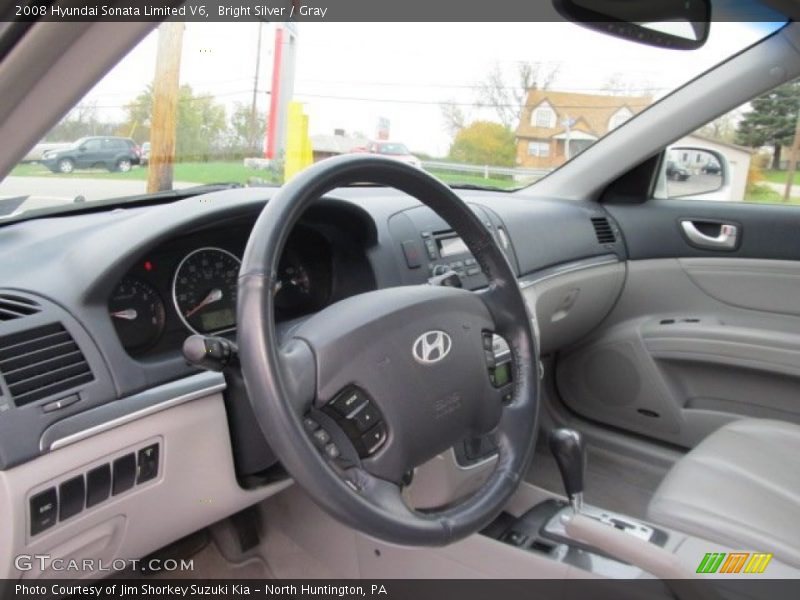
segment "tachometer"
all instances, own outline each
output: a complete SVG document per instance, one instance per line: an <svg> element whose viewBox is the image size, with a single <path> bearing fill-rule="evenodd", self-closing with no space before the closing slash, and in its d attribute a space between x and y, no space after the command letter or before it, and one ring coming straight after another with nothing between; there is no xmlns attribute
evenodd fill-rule
<svg viewBox="0 0 800 600"><path fill-rule="evenodd" d="M220 248L206 247L195 250L184 257L176 270L173 282L173 296L175 307L180 318L189 329L198 334L217 334L234 329L236 324L236 308L237 280L241 262L234 254Z"/></svg>
<svg viewBox="0 0 800 600"><path fill-rule="evenodd" d="M134 352L145 350L156 343L164 330L165 318L165 309L163 301L157 291L150 285L136 278L127 276L117 285L109 301L109 312L118 335L124 348L130 352Z"/></svg>

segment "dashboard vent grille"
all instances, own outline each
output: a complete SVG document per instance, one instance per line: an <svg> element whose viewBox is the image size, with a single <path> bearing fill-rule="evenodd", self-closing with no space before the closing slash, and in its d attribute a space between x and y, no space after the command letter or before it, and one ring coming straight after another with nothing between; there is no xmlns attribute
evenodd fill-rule
<svg viewBox="0 0 800 600"><path fill-rule="evenodd" d="M607 218L605 217L597 217L591 219L596 235L597 239L600 244L611 244L616 242L616 237Z"/></svg>
<svg viewBox="0 0 800 600"><path fill-rule="evenodd" d="M93 380L92 372L82 352L69 332L59 322L4 336L0 340L0 370L16 405L21 406L66 391Z"/></svg>
<svg viewBox="0 0 800 600"><path fill-rule="evenodd" d="M12 294L4 293L0 293L0 321L8 321L27 316L40 312L40 307L33 301L23 297Z"/></svg>

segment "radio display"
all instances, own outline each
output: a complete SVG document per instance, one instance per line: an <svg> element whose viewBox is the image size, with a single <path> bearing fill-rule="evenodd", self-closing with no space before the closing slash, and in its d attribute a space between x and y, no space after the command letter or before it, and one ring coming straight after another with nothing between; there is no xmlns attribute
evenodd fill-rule
<svg viewBox="0 0 800 600"><path fill-rule="evenodd" d="M450 237L448 238L440 238L437 240L440 251L440 255L442 258L454 255L468 253L469 251L466 245L460 237Z"/></svg>

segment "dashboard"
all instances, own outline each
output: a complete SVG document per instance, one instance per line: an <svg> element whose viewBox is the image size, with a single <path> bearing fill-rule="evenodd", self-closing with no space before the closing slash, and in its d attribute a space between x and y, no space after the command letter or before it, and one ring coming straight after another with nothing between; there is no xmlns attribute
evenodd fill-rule
<svg viewBox="0 0 800 600"><path fill-rule="evenodd" d="M30 220L3 227L0 243L0 470L35 459L67 439L118 423L141 410L154 410L166 399L192 397L194 388L209 385L203 371L184 359L181 345L193 332L235 339L237 278L241 258L256 220L275 190L271 188L229 189L166 204L91 210L75 215ZM485 288L488 280L470 252L447 223L418 200L394 189L364 186L334 190L311 207L291 231L282 255L275 290L275 319L281 336L303 319L349 296L387 287L425 284L439 273L455 272L466 289ZM599 237L596 220L617 231L606 212L596 204L537 199L501 192L465 191L460 193L503 250L537 316L542 351L553 351L591 329L602 317L609 298L613 299L619 277L597 276L598 290L588 291L576 301L572 287L537 288L539 278L558 282L559 272L625 260L625 246L619 234L610 242ZM565 300L570 303L570 318L563 318ZM218 375L213 386L227 384ZM551 319L544 309L560 316Z"/></svg>

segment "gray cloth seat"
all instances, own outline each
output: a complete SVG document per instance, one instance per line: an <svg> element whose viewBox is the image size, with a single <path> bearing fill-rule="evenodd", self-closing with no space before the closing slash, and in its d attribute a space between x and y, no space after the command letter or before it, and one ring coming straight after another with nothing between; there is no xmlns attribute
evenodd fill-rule
<svg viewBox="0 0 800 600"><path fill-rule="evenodd" d="M648 518L655 523L743 551L771 552L784 563L800 568L800 426L780 421L753 419L746 419L728 424L713 433L673 466L657 490L648 507Z"/></svg>

